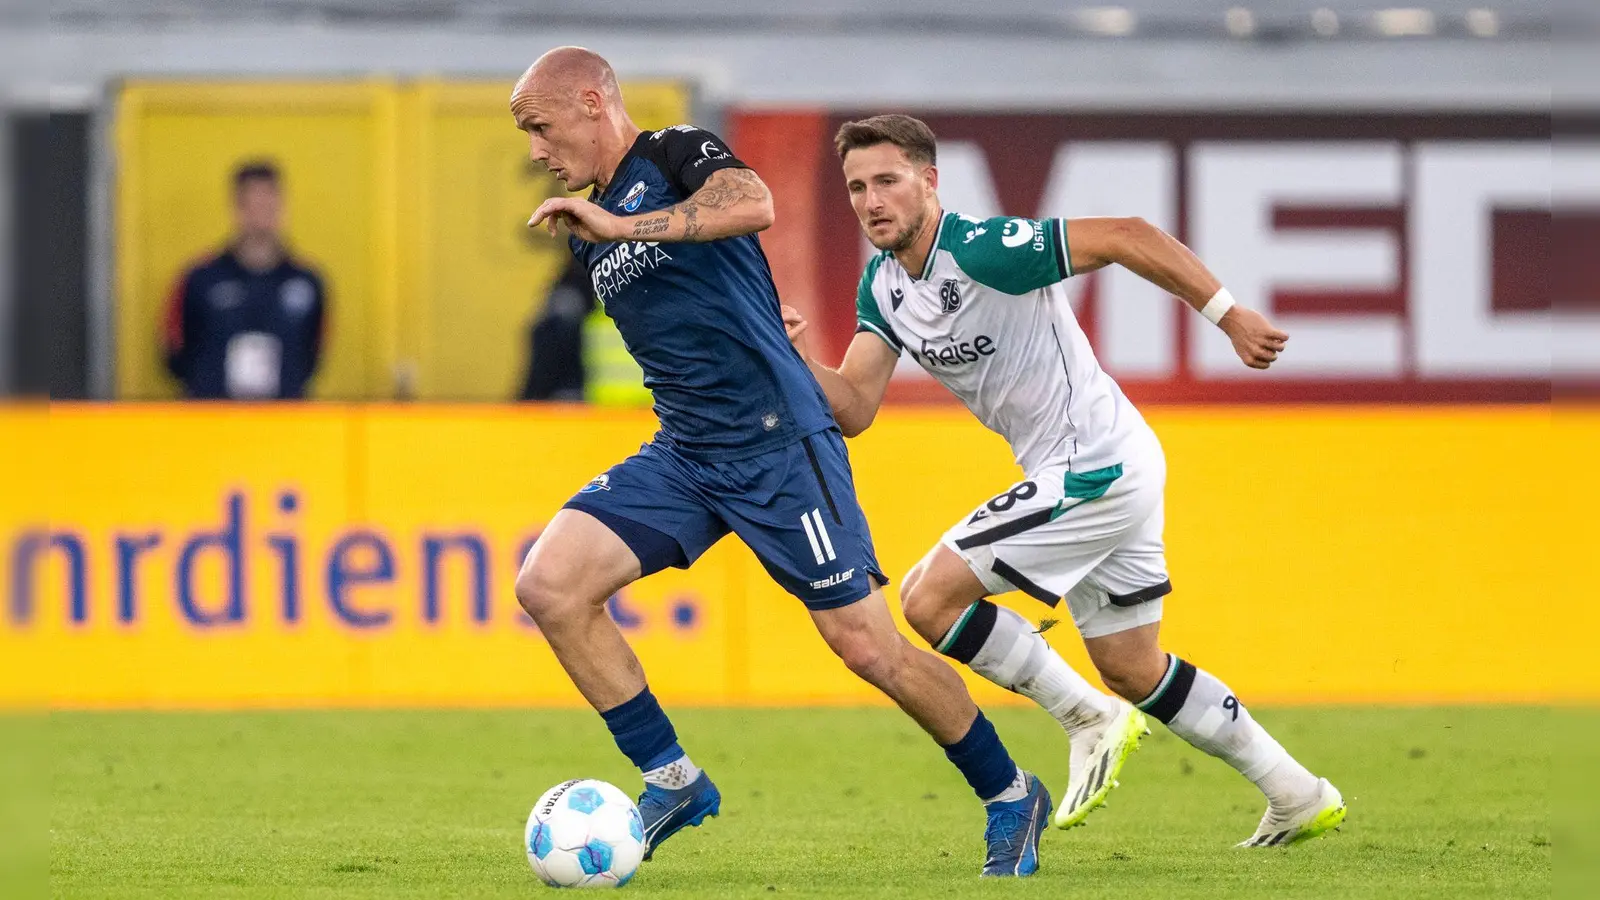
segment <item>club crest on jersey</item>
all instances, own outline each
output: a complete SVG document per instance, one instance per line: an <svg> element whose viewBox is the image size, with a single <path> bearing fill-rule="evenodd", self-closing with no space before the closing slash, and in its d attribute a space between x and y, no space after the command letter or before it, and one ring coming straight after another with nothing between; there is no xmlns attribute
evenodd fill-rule
<svg viewBox="0 0 1600 900"><path fill-rule="evenodd" d="M961 298L957 279L947 279L942 282L940 290L940 313L945 314L950 314L955 312L961 307Z"/></svg>
<svg viewBox="0 0 1600 900"><path fill-rule="evenodd" d="M636 212L640 207L647 192L647 186L645 182L639 181L630 189L621 202L621 208L630 213Z"/></svg>
<svg viewBox="0 0 1600 900"><path fill-rule="evenodd" d="M584 494L594 493L603 490L608 491L611 489L609 483L609 474L601 474L594 478L591 482L580 488L579 493Z"/></svg>

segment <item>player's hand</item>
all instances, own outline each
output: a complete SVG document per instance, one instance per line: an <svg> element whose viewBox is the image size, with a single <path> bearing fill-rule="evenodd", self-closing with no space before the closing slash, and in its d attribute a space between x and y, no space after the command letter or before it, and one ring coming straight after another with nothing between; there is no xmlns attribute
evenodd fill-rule
<svg viewBox="0 0 1600 900"><path fill-rule="evenodd" d="M530 228L544 225L552 237L558 233L558 225L564 225L575 235L581 239L592 243L605 243L623 239L626 231L621 218L611 214L598 205L586 199L573 197L556 197L547 200L539 206L527 223Z"/></svg>
<svg viewBox="0 0 1600 900"><path fill-rule="evenodd" d="M1273 326L1264 315L1246 307L1235 305L1221 319L1219 326L1229 337L1237 354L1247 366L1258 369L1267 369L1284 349L1289 336Z"/></svg>
<svg viewBox="0 0 1600 900"><path fill-rule="evenodd" d="M810 359L806 341L804 336L809 328L809 324L796 308L784 304L781 308L781 314L788 338L803 359Z"/></svg>

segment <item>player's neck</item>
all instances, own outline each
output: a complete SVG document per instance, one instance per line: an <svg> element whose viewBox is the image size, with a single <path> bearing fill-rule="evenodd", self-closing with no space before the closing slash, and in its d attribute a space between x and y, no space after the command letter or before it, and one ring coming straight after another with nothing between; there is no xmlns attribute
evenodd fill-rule
<svg viewBox="0 0 1600 900"><path fill-rule="evenodd" d="M601 193L605 191L615 176L618 168L642 132L630 119L624 119L609 133L603 153L602 177L596 181L596 190Z"/></svg>
<svg viewBox="0 0 1600 900"><path fill-rule="evenodd" d="M235 239L232 249L235 257L244 268L255 273L263 273L278 267L286 257L282 244L274 237L257 235L242 235Z"/></svg>
<svg viewBox="0 0 1600 900"><path fill-rule="evenodd" d="M943 215L942 207L935 207L931 215L926 216L923 224L911 244L894 254L901 267L914 278L922 278L934 248L934 243Z"/></svg>

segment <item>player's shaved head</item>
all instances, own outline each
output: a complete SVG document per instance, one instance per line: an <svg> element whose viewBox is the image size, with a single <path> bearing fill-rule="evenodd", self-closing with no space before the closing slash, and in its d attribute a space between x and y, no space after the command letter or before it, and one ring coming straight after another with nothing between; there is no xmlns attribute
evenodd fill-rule
<svg viewBox="0 0 1600 900"><path fill-rule="evenodd" d="M608 101L620 100L620 91L614 70L605 59L593 51L578 46L564 46L550 50L537 59L524 73L518 81L513 92L513 104L519 95L532 94L548 97L571 96L593 89Z"/></svg>
<svg viewBox="0 0 1600 900"><path fill-rule="evenodd" d="M545 165L571 191L606 181L639 132L625 110L614 70L603 57L585 48L565 45L544 53L518 79L511 95L510 108L518 128L529 135L531 161Z"/></svg>

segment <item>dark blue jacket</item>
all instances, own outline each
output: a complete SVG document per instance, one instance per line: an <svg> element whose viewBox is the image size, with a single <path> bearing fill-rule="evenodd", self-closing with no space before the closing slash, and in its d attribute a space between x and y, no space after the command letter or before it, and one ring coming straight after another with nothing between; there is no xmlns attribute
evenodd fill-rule
<svg viewBox="0 0 1600 900"><path fill-rule="evenodd" d="M308 382L317 369L323 345L326 316L326 294L320 275L286 256L276 268L258 273L245 268L230 249L191 268L178 283L169 304L165 342L167 368L182 382L188 397L203 399L304 399Z"/></svg>

